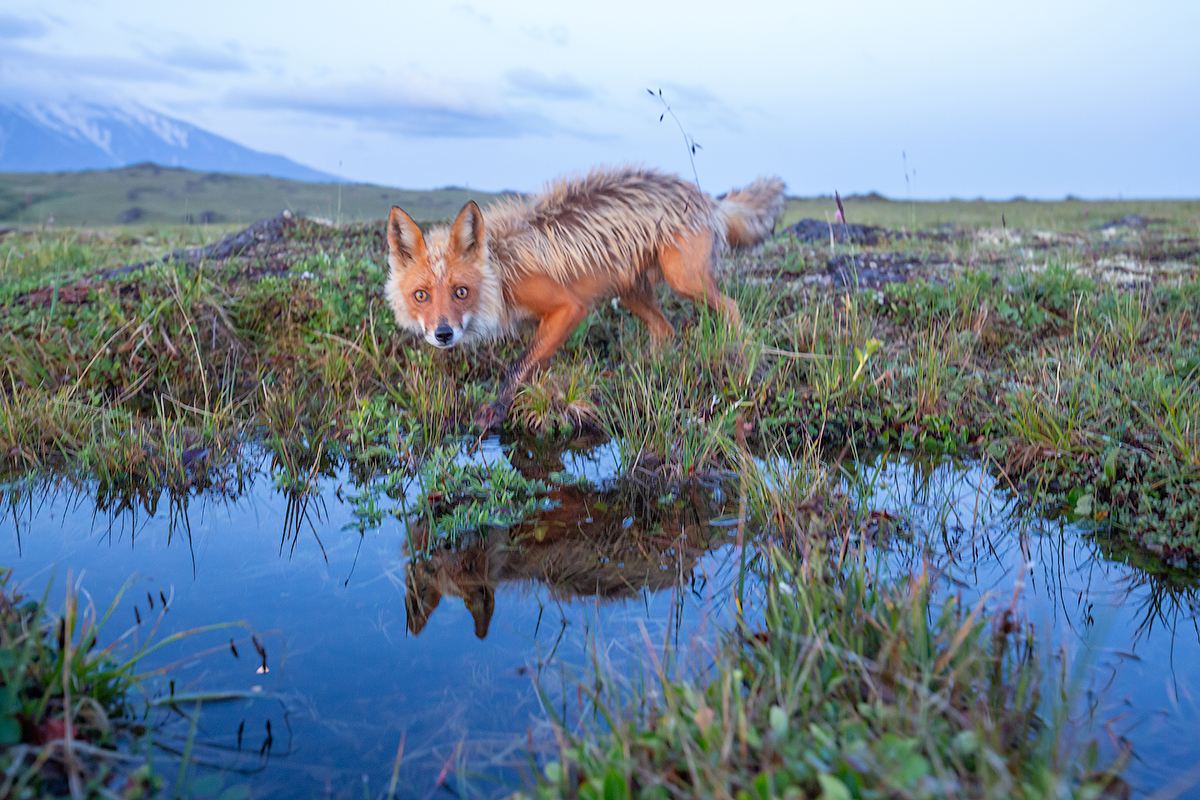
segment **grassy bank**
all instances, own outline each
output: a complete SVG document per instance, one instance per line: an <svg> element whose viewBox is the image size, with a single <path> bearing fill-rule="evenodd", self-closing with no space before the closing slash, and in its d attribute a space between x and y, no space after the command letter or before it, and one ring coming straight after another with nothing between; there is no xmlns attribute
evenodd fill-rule
<svg viewBox="0 0 1200 800"><path fill-rule="evenodd" d="M656 499L696 478L719 482L740 473L744 512L764 539L743 621L721 644L703 675L655 673L647 691L599 678L591 703L606 724L565 732L558 761L541 792L703 793L757 796L1034 796L1062 786L1085 795L1111 777L1083 754L1061 748L1054 703L1043 703L1056 679L1011 608L933 607L922 579L881 575L846 541L861 521L827 494L822 462L880 448L973 455L1038 513L1064 515L1115 536L1144 555L1179 565L1200 560L1200 294L1196 220L1102 227L1016 229L933 225L868 246L782 236L729 263L724 285L741 307L745 330L732 332L702 310L666 294L663 310L680 333L675 346L651 353L644 327L619 305L603 304L574 332L551 366L520 392L509 421L512 431L551 438L590 433L613 438L625 475ZM380 223L341 226L295 219L281 241L265 242L226 262L156 264L107 279L98 273L197 242L197 228L11 233L0 243L0 471L10 477L52 470L98 483L101 495L152 508L159 495L229 490L240 480L246 441L268 449L277 487L300 499L313 491L316 477L348 461L357 519L366 527L395 512L393 476L422 474L428 535L451 542L503 509L536 510L554 488L511 472L503 481L455 463L447 438L464 431L522 341L438 353L396 330L382 296L385 248ZM756 465L782 462L799 470L758 479Z"/></svg>
<svg viewBox="0 0 1200 800"><path fill-rule="evenodd" d="M1046 235L988 229L888 240L872 247L777 238L763 252L735 259L726 282L747 320L741 336L668 293L663 307L680 332L679 346L649 354L643 327L622 308L602 305L573 334L550 368L521 392L509 424L538 435L592 427L617 438L625 464L671 479L729 466L734 417L747 419L750 446L762 453L777 444L926 450L977 455L1033 503L1112 528L1166 558L1186 561L1200 556L1200 362L1194 344L1200 337L1197 239L1190 230L1159 225ZM217 483L247 434L271 444L282 467L301 481L324 452L359 458L386 452L402 431L428 446L466 427L475 408L494 394L497 377L522 346L518 340L439 354L395 330L382 296L384 245L376 223L337 228L301 219L284 239L226 262L154 266L107 281L95 271L175 246L193 231L157 231L144 239L32 234L8 236L0 247L0 335L5 343L0 375L0 452L9 471L57 466L112 480L173 487Z"/></svg>

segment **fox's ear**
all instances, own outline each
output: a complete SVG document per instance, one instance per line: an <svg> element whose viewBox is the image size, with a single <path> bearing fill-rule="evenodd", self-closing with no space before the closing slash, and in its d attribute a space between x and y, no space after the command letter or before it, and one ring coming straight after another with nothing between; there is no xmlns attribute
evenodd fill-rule
<svg viewBox="0 0 1200 800"><path fill-rule="evenodd" d="M468 608L473 616L476 636L481 640L486 638L495 606L494 588L485 585L482 589L482 598L477 598L474 603L468 602Z"/></svg>
<svg viewBox="0 0 1200 800"><path fill-rule="evenodd" d="M419 571L414 563L415 559L411 559L406 566L405 582L406 586L405 606L407 628L415 635L419 634L438 605L441 597L435 578L429 574L423 562Z"/></svg>
<svg viewBox="0 0 1200 800"><path fill-rule="evenodd" d="M451 229L451 239L452 247L459 256L467 259L476 260L481 256L484 239L484 227L483 216L477 204L473 201L468 201L461 210Z"/></svg>
<svg viewBox="0 0 1200 800"><path fill-rule="evenodd" d="M426 258L426 248L423 234L418 226L409 215L397 206L393 206L388 219L387 232L389 247L389 260L396 268L403 270Z"/></svg>

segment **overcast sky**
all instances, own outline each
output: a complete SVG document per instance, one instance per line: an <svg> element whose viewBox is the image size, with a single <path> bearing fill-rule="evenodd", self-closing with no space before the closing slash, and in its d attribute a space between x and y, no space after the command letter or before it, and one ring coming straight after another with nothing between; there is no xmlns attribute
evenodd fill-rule
<svg viewBox="0 0 1200 800"><path fill-rule="evenodd" d="M702 188L717 193L763 174L780 174L794 195L879 191L893 198L990 197L1200 197L1200 1L1127 2L871 0L828 2L511 2L350 2L311 4L216 0L188 3L136 0L0 0L0 98L136 102L249 146L359 181L414 188L461 185L484 189L532 190L554 175L600 163L639 162L692 176L681 131L647 88L661 91L685 130L701 146L694 160Z"/></svg>

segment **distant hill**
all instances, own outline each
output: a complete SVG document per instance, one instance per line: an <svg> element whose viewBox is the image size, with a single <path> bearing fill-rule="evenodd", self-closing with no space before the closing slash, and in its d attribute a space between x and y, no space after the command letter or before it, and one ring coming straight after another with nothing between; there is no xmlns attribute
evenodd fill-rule
<svg viewBox="0 0 1200 800"><path fill-rule="evenodd" d="M318 182L339 180L336 176L301 165L282 156L261 153L191 125L138 106L111 106L77 103L0 103L0 171L35 172L114 168L145 162L204 171L259 175Z"/></svg>
<svg viewBox="0 0 1200 800"><path fill-rule="evenodd" d="M45 223L99 226L121 224L240 223L276 216L286 209L303 216L320 217L342 222L383 219L392 205L399 205L420 222L452 219L470 198L484 206L499 195L459 188L413 191L366 184L313 183L259 176L235 175L141 164L119 169L50 173L0 172L0 222Z"/></svg>

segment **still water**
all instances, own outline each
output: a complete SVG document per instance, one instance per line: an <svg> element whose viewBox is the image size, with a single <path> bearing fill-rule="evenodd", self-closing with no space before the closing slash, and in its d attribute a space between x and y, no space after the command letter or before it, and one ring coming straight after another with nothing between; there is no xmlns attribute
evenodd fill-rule
<svg viewBox="0 0 1200 800"><path fill-rule="evenodd" d="M607 481L616 469L612 446L549 452L492 439L481 457L509 460L531 478L560 471L592 481L593 491L559 486L552 495L558 506L516 527L419 559L410 558L411 532L392 516L362 533L346 499L353 490L349 472L336 469L318 480L316 495L299 502L274 486L264 457L260 470L224 496L201 495L183 501L105 498L66 482L6 484L0 535L0 564L14 568L14 580L35 596L53 579L52 598L61 598L68 573L103 613L126 580L135 577L105 630L109 640L129 630L129 642L144 641L162 610L159 591L171 601L155 637L217 622L243 620L254 630L265 657L240 627L199 634L154 654L139 667L175 666L169 674L146 681L153 695L192 692L237 691L247 697L203 705L185 783L196 797L245 786L253 797L379 797L387 794L402 744L395 792L400 796L505 795L520 787L531 766L530 745L542 761L555 749L547 715L578 717L576 686L594 660L633 679L662 649L703 650L730 620L739 559L734 547L733 502L712 486L649 500ZM914 461L882 456L853 470L847 481L858 502L901 522L872 545L879 559L899 575L927 569L939 592L984 599L995 610L1015 603L1039 636L1048 668L1079 676L1068 734L1080 743L1095 737L1109 756L1131 741L1134 755L1126 776L1141 795L1190 778L1200 760L1200 643L1197 575L1134 567L1097 533L1029 512L976 463ZM187 717L156 709L155 763L170 782L191 727Z"/></svg>

